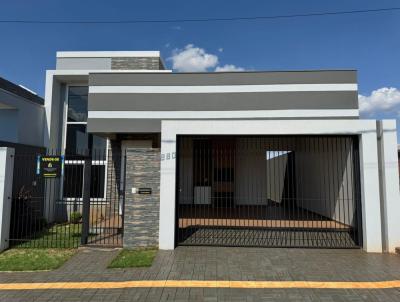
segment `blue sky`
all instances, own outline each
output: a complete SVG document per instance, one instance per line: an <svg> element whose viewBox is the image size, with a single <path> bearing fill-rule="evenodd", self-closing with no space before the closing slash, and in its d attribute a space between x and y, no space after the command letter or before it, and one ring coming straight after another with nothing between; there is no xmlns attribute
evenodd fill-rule
<svg viewBox="0 0 400 302"><path fill-rule="evenodd" d="M398 117L400 112L400 18L400 11L388 13L368 13L364 14L287 19L251 21L170 24L64 25L0 24L0 30L2 38L0 49L0 75L35 91L40 95L44 95L45 69L55 69L55 52L60 50L160 50L169 68L175 61L169 58L189 48L202 59L208 55L215 56L218 63L206 61L205 67L209 70L229 64L246 69L255 70L341 69L357 69L359 78L359 92L363 95L366 109L364 116L373 117ZM165 19L275 15L376 8L400 6L399 1L389 0L372 1L368 0L360 1L343 0L331 1L258 1L249 0L241 1L172 1L109 1L77 0L61 1L53 0L31 1L3 1L0 12L0 19L71 20Z"/></svg>

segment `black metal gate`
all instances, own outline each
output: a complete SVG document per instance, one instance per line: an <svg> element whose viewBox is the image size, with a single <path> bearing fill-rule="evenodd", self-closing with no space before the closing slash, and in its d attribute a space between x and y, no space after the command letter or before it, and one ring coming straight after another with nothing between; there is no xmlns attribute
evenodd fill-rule
<svg viewBox="0 0 400 302"><path fill-rule="evenodd" d="M110 153L106 150L86 151L71 155L63 155L58 151L52 151L21 153L16 153L14 163L13 190L9 242L10 246L25 247L53 247L72 248L84 244L107 246L122 246L124 197L124 180L123 155ZM47 156L58 158L61 162L59 175L52 176L43 174L40 160Z"/></svg>
<svg viewBox="0 0 400 302"><path fill-rule="evenodd" d="M176 240L178 245L256 246L279 247L355 248L362 246L358 137L350 136L179 136L177 152L177 173Z"/></svg>

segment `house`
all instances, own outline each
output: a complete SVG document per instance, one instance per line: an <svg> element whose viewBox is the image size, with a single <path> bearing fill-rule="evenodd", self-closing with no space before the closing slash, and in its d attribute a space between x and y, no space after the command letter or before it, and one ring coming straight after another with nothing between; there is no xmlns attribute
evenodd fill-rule
<svg viewBox="0 0 400 302"><path fill-rule="evenodd" d="M36 94L23 86L15 84L5 79L0 77L0 146L9 146L17 144L28 146L44 147L43 135L44 119L45 114L44 109L44 100Z"/></svg>
<svg viewBox="0 0 400 302"><path fill-rule="evenodd" d="M57 220L60 204L65 218L72 211L82 212L87 222L83 227L87 243L132 247L157 246L161 249L172 249L180 245L346 248L362 248L369 252L393 251L400 243L400 222L396 217L400 211L397 154L396 123L391 120L380 121L359 119L357 73L353 70L324 70L304 71L175 73L166 69L158 51L97 51L91 52L57 52L57 68L46 73L44 145L50 150L58 150L65 160L65 166L53 197L46 201L46 220Z"/></svg>

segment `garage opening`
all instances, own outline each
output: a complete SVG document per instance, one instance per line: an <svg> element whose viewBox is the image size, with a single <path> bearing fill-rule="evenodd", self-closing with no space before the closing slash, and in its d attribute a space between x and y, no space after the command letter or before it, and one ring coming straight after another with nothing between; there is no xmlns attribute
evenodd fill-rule
<svg viewBox="0 0 400 302"><path fill-rule="evenodd" d="M350 136L178 136L177 146L176 245L254 246L273 247L356 248L362 246L358 138Z"/></svg>

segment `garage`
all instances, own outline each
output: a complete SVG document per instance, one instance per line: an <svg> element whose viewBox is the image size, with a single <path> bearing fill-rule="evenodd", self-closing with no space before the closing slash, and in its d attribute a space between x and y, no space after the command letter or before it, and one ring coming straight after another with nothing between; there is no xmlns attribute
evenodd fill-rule
<svg viewBox="0 0 400 302"><path fill-rule="evenodd" d="M176 245L194 245L264 247L350 248L362 247L360 178L358 137L341 135L310 136L298 135L291 136L211 135L177 135L176 186L176 224L175 237Z"/></svg>

